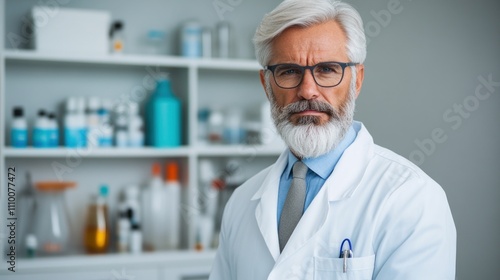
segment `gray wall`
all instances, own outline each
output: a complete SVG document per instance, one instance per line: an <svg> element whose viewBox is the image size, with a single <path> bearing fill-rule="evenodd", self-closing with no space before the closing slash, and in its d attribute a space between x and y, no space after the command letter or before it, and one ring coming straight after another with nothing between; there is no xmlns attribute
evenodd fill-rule
<svg viewBox="0 0 500 280"><path fill-rule="evenodd" d="M500 254L500 202L500 147L500 135L498 123L500 119L500 19L500 2L496 0L469 1L461 0L423 0L417 1L401 0L399 8L392 12L390 20L378 20L376 14L389 14L388 4L393 0L377 1L349 1L360 10L370 39L366 63L365 82L357 104L357 119L362 121L372 133L376 143L391 149L416 163L442 186L447 194L456 225L458 236L457 279L498 279ZM498 82L491 92L484 87L479 89L479 96L475 96L476 89L481 83L481 77ZM432 140L433 133L441 135ZM421 143L421 149L415 142Z"/></svg>
<svg viewBox="0 0 500 280"><path fill-rule="evenodd" d="M476 96L476 90L483 79L500 82L500 2L495 0L468 1L464 0L400 0L359 1L351 0L351 4L358 8L364 20L369 40L364 87L358 100L357 119L363 121L373 135L376 142L412 160L442 185L448 196L458 232L457 279L496 279L500 273L500 243L497 239L500 235L500 204L496 202L500 197L500 150L498 146L500 135L497 122L500 118L500 86L481 87ZM71 6L108 9L111 4L115 18L128 18L131 4L134 8L136 21L127 22L131 38L137 38L146 27L155 26L175 30L175 24L189 18L199 18L202 23L212 26L219 18L211 0L192 0L188 1L122 1L124 7L116 7L116 1L72 1ZM237 31L238 49L237 56L246 58L254 56L249 40L257 23L278 1L255 1L243 0L230 11L224 12L223 17L231 22ZM23 14L33 1L15 1L18 14L8 12L7 22ZM165 17L165 22L152 21L159 17ZM130 45L131 50L138 49L139 45ZM9 6L14 5L14 0L8 0ZM173 42L171 46L173 52L176 46Z"/></svg>

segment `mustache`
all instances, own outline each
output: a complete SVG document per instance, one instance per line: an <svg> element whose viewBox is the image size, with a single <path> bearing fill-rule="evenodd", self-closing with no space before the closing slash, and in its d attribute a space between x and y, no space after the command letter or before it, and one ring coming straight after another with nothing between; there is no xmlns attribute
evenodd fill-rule
<svg viewBox="0 0 500 280"><path fill-rule="evenodd" d="M298 113L305 111L310 110L326 113L330 117L338 118L339 115L336 109L328 103L322 101L314 100L302 100L289 104L281 109L281 116L290 116L291 114Z"/></svg>

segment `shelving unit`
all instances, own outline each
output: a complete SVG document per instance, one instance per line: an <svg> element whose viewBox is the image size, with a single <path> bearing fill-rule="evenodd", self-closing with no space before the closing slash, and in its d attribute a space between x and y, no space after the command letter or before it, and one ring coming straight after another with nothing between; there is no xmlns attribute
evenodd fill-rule
<svg viewBox="0 0 500 280"><path fill-rule="evenodd" d="M242 164L242 177L247 178L273 162L284 148L279 145L202 145L197 142L197 111L203 107L213 107L221 109L239 106L250 118L255 118L265 97L258 79L258 71L262 67L253 59L192 59L175 56L127 54L119 55L95 55L60 53L41 53L33 50L5 48L7 2L0 0L0 178L5 178L8 166L16 166L18 191L25 186L24 173L28 170L32 175L33 181L53 178L55 174L50 165L55 162L66 164L72 160L71 171L64 175L63 179L78 181L78 187L66 194L69 215L72 220L72 230L78 233L71 239L81 240L78 222L82 220L87 202L86 197L95 191L98 184L105 182L110 185L110 193L115 200L119 191L129 184L142 185L148 176L151 162L175 160L180 163L185 207L183 230L183 249L178 251L145 253L137 255L126 255L112 254L99 256L75 255L29 259L17 258L19 272L11 279L31 279L35 275L45 275L54 279L107 279L124 267L139 279L178 280L188 277L192 279L201 279L208 274L215 251L195 252L192 243L196 226L195 212L200 188L198 166L200 159L211 159L216 164L222 164L231 159L239 160ZM31 120L38 108L47 108L52 111L61 112L59 105L69 96L103 96L116 100L134 97L134 90L140 87L147 95L138 96L142 105L152 90L145 85L145 80L151 78L151 71L168 72L173 82L173 90L182 102L183 134L182 146L176 148L160 149L150 147L138 148L102 148L92 147L80 150L63 147L42 149L30 147L25 149L10 148L8 136L12 107L22 105L28 113L27 118ZM0 182L0 209L6 209L6 179ZM8 272L4 256L0 269L0 278ZM0 238L0 250L4 253L5 239ZM115 208L116 202L110 201L111 212ZM0 210L0 218L6 222L5 218Z"/></svg>

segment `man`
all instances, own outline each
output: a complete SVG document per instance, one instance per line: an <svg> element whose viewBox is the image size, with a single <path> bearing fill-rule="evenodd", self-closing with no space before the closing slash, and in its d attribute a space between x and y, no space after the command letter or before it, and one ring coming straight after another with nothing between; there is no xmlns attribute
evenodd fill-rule
<svg viewBox="0 0 500 280"><path fill-rule="evenodd" d="M375 144L363 124L353 121L354 105L363 84L366 43L361 17L350 5L336 1L316 0L285 0L274 10L265 16L257 30L254 39L258 61L265 67L260 72L261 82L272 105L272 115L278 131L288 147L275 163L250 179L235 191L225 209L218 250L210 279L250 280L267 279L455 279L456 231L446 196L440 186L415 165L394 153Z"/></svg>

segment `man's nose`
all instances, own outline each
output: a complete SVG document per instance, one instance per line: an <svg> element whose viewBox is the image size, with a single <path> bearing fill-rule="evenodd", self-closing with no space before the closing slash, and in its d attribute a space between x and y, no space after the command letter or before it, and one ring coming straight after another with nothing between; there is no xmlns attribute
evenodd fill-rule
<svg viewBox="0 0 500 280"><path fill-rule="evenodd" d="M304 99L308 100L317 98L319 94L318 87L318 86L315 81L311 70L309 69L305 69L305 72L301 83L299 86L298 96Z"/></svg>

